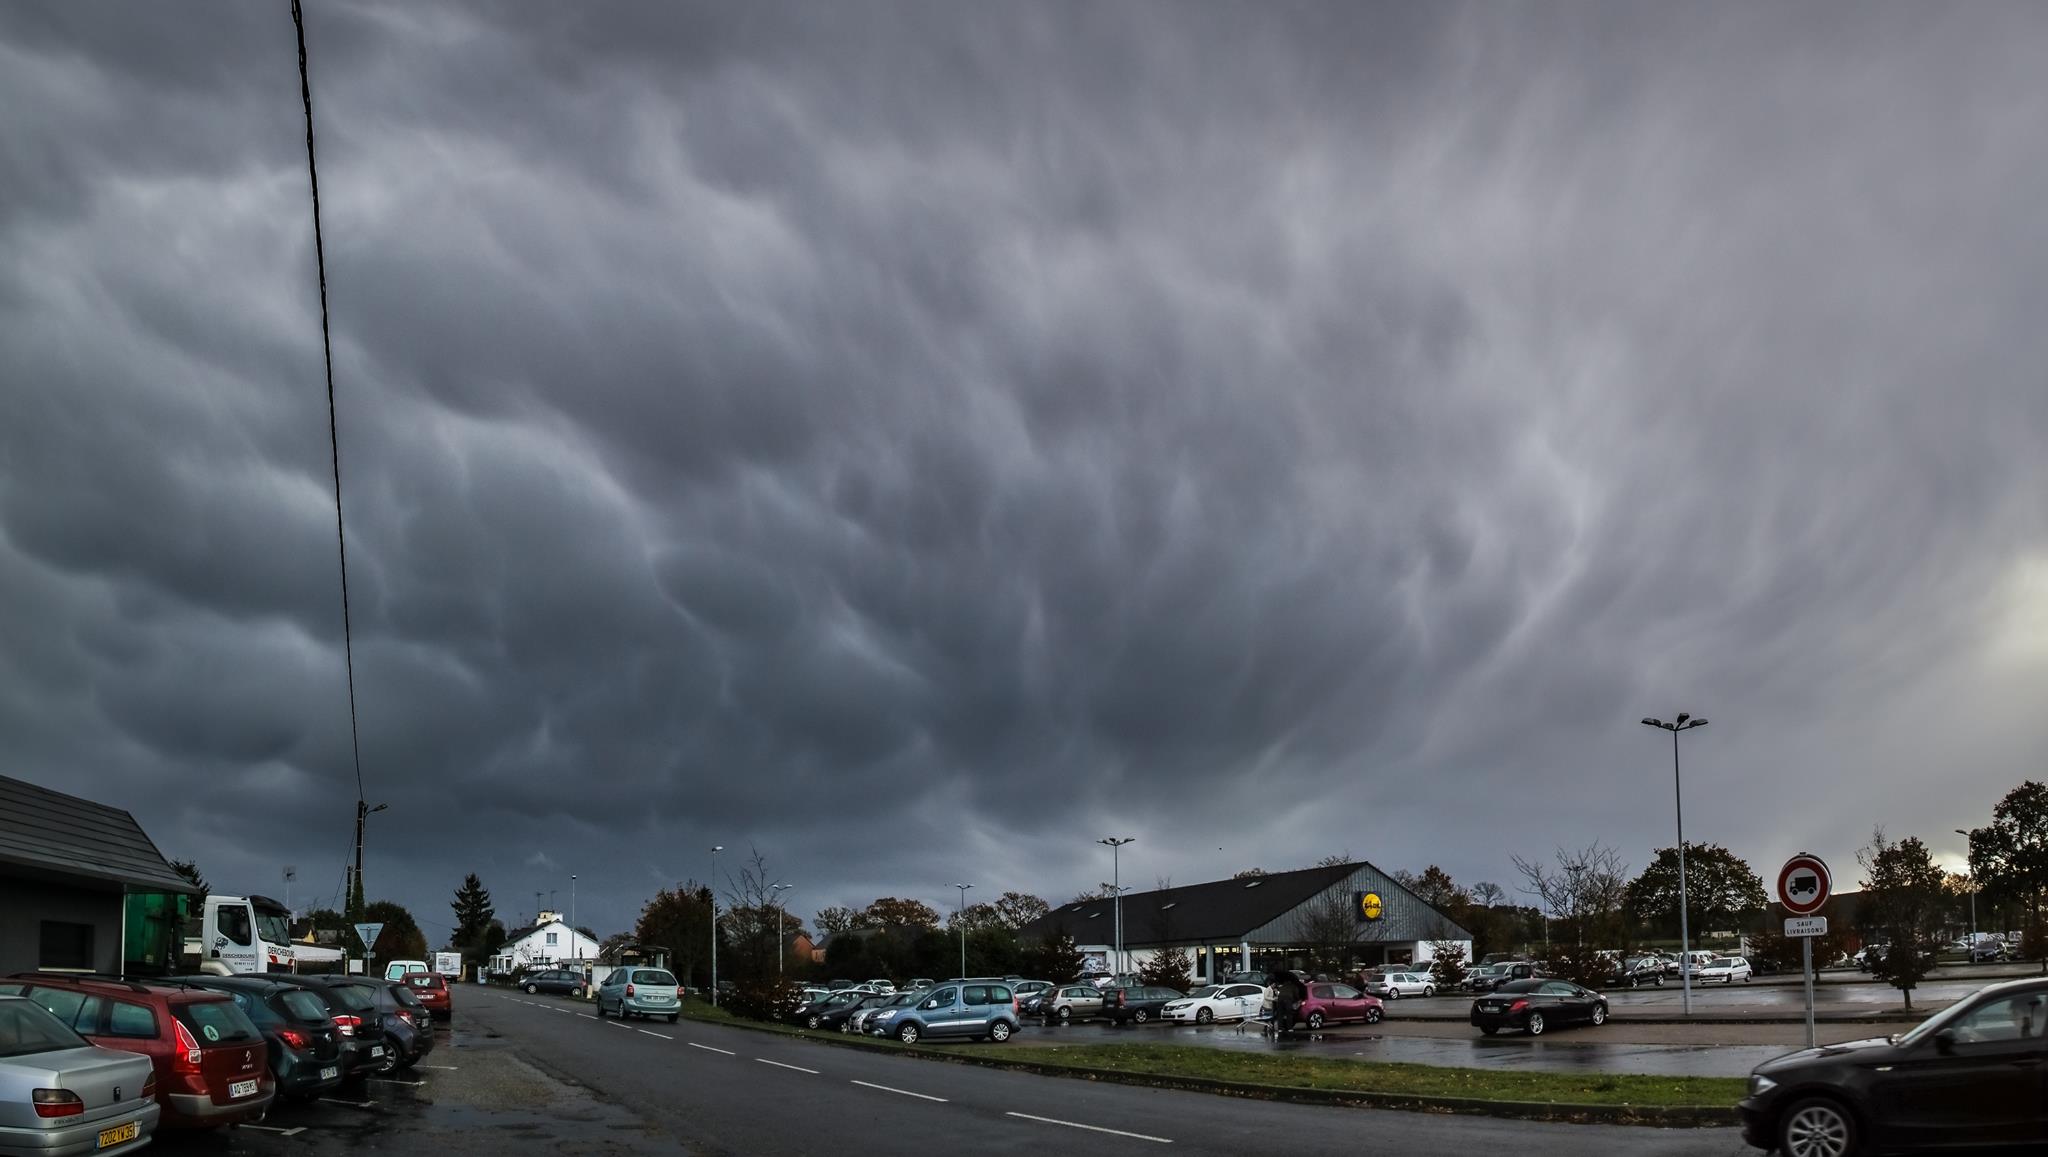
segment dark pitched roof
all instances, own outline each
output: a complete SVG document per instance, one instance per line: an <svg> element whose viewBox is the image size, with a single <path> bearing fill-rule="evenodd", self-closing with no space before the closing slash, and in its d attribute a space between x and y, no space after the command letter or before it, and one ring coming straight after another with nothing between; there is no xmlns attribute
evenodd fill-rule
<svg viewBox="0 0 2048 1157"><path fill-rule="evenodd" d="M0 863L22 867L45 875L118 884L129 889L194 894L198 891L176 873L129 812L0 776Z"/></svg>
<svg viewBox="0 0 2048 1157"><path fill-rule="evenodd" d="M1160 939L1155 930L1163 926L1170 930L1169 943L1233 942L1274 920L1355 872L1358 863L1309 868L1244 879L1231 879L1154 891L1125 893L1123 904L1125 944L1149 943ZM1067 904L1022 927L1019 937L1041 939L1063 930L1080 942L1107 941L1114 905L1108 898Z"/></svg>

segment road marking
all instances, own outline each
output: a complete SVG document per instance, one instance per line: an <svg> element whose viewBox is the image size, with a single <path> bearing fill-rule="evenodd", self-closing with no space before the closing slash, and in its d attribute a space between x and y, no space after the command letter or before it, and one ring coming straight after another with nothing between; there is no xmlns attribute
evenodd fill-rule
<svg viewBox="0 0 2048 1157"><path fill-rule="evenodd" d="M419 1064L414 1067L440 1071L458 1071L457 1066L448 1066Z"/></svg>
<svg viewBox="0 0 2048 1157"><path fill-rule="evenodd" d="M1016 1112L1005 1112L1007 1116L1129 1138L1169 1144L1173 1143L1171 1139L1132 1132Z"/></svg>
<svg viewBox="0 0 2048 1157"><path fill-rule="evenodd" d="M723 1054L723 1055L732 1056L736 1055L734 1052L727 1050L707 1046L693 1042L686 1042L692 1047Z"/></svg>
<svg viewBox="0 0 2048 1157"><path fill-rule="evenodd" d="M761 1063L814 1075L819 1075L817 1070L813 1070L762 1058L753 1058Z"/></svg>
<svg viewBox="0 0 2048 1157"><path fill-rule="evenodd" d="M305 1131L305 1126L287 1128L249 1123L244 1123L240 1128L276 1133L282 1136L294 1136Z"/></svg>
<svg viewBox="0 0 2048 1157"><path fill-rule="evenodd" d="M357 1102L325 1097L320 1099L324 1103L330 1103L363 1109L369 1109L375 1105L374 1101Z"/></svg>
<svg viewBox="0 0 2048 1157"><path fill-rule="evenodd" d="M630 1027L625 1024L613 1021L607 1021L606 1023L612 1027L617 1027L623 1029L627 1029Z"/></svg>
<svg viewBox="0 0 2048 1157"><path fill-rule="evenodd" d="M423 1081L409 1081L390 1078L368 1078L373 1083L381 1083L411 1087L421 1087L427 1083Z"/></svg>
<svg viewBox="0 0 2048 1157"><path fill-rule="evenodd" d="M577 1015L582 1018L595 1020L600 1018L586 1014L578 1013Z"/></svg>
<svg viewBox="0 0 2048 1157"><path fill-rule="evenodd" d="M874 1089L946 1104L948 1099L940 1097L880 1085L858 1080L854 1080L850 1083Z"/></svg>
<svg viewBox="0 0 2048 1157"><path fill-rule="evenodd" d="M640 1033L661 1039L673 1041L673 1037L648 1030L642 1029L638 1029Z"/></svg>

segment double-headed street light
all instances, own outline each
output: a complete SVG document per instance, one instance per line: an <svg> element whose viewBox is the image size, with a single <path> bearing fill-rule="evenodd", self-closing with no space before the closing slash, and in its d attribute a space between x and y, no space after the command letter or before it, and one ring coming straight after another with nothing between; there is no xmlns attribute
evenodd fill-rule
<svg viewBox="0 0 2048 1157"><path fill-rule="evenodd" d="M1674 789L1676 804L1680 898L1681 938L1680 964L1683 995L1682 1002L1684 1015L1690 1016L1690 978L1691 974L1685 848L1682 817L1682 790L1677 736L1679 732L1705 726L1708 721L1702 718L1696 719L1682 712L1670 723L1652 718L1644 718L1641 723L1672 732L1674 772Z"/></svg>
<svg viewBox="0 0 2048 1157"><path fill-rule="evenodd" d="M794 887L794 884L778 883L770 886L775 898L777 916L776 927L776 934L778 942L778 976L782 975L783 969L784 942L786 938L784 928L785 919L782 894L786 890Z"/></svg>
<svg viewBox="0 0 2048 1157"><path fill-rule="evenodd" d="M967 975L965 963L965 943L966 927L964 921L964 899L965 891L973 888L974 884L954 884L959 891L959 905L956 918L959 925L960 951L960 970L959 975L964 979Z"/></svg>
<svg viewBox="0 0 2048 1157"><path fill-rule="evenodd" d="M1124 972L1122 927L1121 920L1120 847L1135 841L1135 837L1113 837L1098 839L1098 843L1113 847L1113 878L1112 887L1115 894L1113 899L1114 917L1114 948L1116 964L1112 971L1120 978Z"/></svg>

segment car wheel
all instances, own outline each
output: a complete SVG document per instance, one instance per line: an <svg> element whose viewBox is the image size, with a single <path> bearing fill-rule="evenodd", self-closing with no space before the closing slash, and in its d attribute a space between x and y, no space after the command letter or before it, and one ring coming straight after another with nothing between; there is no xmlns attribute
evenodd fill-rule
<svg viewBox="0 0 2048 1157"><path fill-rule="evenodd" d="M1072 1014L1071 1009L1067 1007L1062 1007L1058 1009L1057 1018L1060 1024L1065 1025L1070 1022Z"/></svg>
<svg viewBox="0 0 2048 1157"><path fill-rule="evenodd" d="M1401 994L1397 988L1389 988L1385 998L1391 1000L1398 1000Z"/></svg>
<svg viewBox="0 0 2048 1157"><path fill-rule="evenodd" d="M1367 1010L1365 1020L1367 1024L1376 1024L1381 1021L1383 1014L1383 1009L1376 1007L1372 1007Z"/></svg>
<svg viewBox="0 0 2048 1157"><path fill-rule="evenodd" d="M538 990L537 985L529 984L524 987L524 990L527 994L532 995L538 994Z"/></svg>
<svg viewBox="0 0 2048 1157"><path fill-rule="evenodd" d="M1591 1017L1591 1023L1596 1026L1602 1025L1607 1021L1608 1011L1605 1004L1596 1004L1592 1010Z"/></svg>
<svg viewBox="0 0 2048 1157"><path fill-rule="evenodd" d="M1305 1021L1306 1026L1311 1030L1318 1030L1322 1028L1324 1023L1324 1017L1321 1011L1317 1011L1309 1014Z"/></svg>
<svg viewBox="0 0 2048 1157"><path fill-rule="evenodd" d="M1433 986L1426 986L1423 992L1423 996L1427 998L1435 996L1436 988Z"/></svg>
<svg viewBox="0 0 2048 1157"><path fill-rule="evenodd" d="M814 1030L820 1027L821 1023L821 1018L814 1014L806 1018L805 1025L806 1028Z"/></svg>
<svg viewBox="0 0 2048 1157"><path fill-rule="evenodd" d="M1529 1036L1539 1036L1546 1030L1546 1024L1544 1016L1540 1013L1532 1012L1527 1019L1526 1030Z"/></svg>
<svg viewBox="0 0 2048 1157"><path fill-rule="evenodd" d="M1823 1098L1813 1098L1794 1104L1779 1120L1779 1150L1788 1157L1844 1157L1856 1151L1858 1141L1856 1122L1840 1103Z"/></svg>
<svg viewBox="0 0 2048 1157"><path fill-rule="evenodd" d="M1135 1023L1140 1024L1147 1023L1150 1018L1147 1010L1139 1009L1132 1014L1132 1019Z"/></svg>
<svg viewBox="0 0 2048 1157"><path fill-rule="evenodd" d="M1627 986L1631 989L1637 988L1639 984L1639 978L1630 975L1627 982Z"/></svg>
<svg viewBox="0 0 2048 1157"><path fill-rule="evenodd" d="M1208 1025L1212 1023L1214 1019L1214 1014L1212 1010L1206 1007L1202 1007L1197 1010L1195 1020L1198 1025Z"/></svg>
<svg viewBox="0 0 2048 1157"><path fill-rule="evenodd" d="M1496 1035L1499 1027L1487 1025L1488 1026L1479 1026L1482 1034L1489 1037Z"/></svg>
<svg viewBox="0 0 2048 1157"><path fill-rule="evenodd" d="M1664 982L1663 976L1661 974L1654 978L1653 982L1656 987L1662 987Z"/></svg>
<svg viewBox="0 0 2048 1157"><path fill-rule="evenodd" d="M990 1026L989 1038L996 1043L1006 1043L1011 1035L1011 1026L1005 1021L998 1021Z"/></svg>
<svg viewBox="0 0 2048 1157"><path fill-rule="evenodd" d="M850 1021L842 1020L838 1026L838 1031L844 1034L852 1033L852 1026Z"/></svg>
<svg viewBox="0 0 2048 1157"><path fill-rule="evenodd" d="M920 1036L920 1031L916 1023L905 1023L899 1027L896 1034L899 1041L905 1044L915 1044Z"/></svg>

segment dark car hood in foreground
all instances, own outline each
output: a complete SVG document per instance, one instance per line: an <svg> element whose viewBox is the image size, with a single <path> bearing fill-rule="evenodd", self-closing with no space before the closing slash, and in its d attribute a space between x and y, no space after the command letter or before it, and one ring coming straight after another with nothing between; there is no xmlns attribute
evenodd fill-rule
<svg viewBox="0 0 2048 1157"><path fill-rule="evenodd" d="M1847 1063L1870 1064L1888 1063L1902 1056L1904 1051L1883 1036L1856 1040L1790 1053L1767 1061L1757 1066L1752 1072L1768 1075L1842 1057L1856 1056L1855 1060Z"/></svg>

